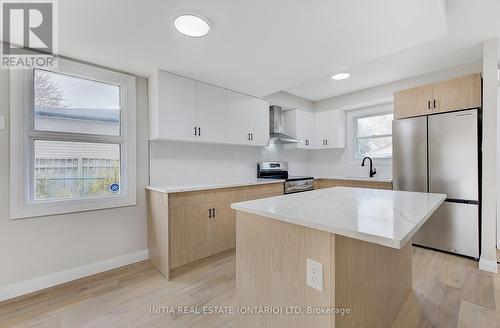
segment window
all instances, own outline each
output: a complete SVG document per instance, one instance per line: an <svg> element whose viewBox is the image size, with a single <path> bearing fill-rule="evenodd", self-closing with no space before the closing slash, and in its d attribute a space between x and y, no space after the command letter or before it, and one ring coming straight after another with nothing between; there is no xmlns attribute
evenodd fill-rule
<svg viewBox="0 0 500 328"><path fill-rule="evenodd" d="M23 71L11 71L11 218L17 218L56 214L131 205L135 204L135 77L92 66L59 59L57 70L34 69Z"/></svg>
<svg viewBox="0 0 500 328"><path fill-rule="evenodd" d="M393 114L391 113L368 116L360 116L355 119L355 136L356 158L360 159L366 156L373 158L392 158L392 128Z"/></svg>

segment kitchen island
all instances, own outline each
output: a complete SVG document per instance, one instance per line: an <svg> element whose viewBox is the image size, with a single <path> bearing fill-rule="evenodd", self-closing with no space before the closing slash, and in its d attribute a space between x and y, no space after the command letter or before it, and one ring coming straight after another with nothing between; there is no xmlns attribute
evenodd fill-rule
<svg viewBox="0 0 500 328"><path fill-rule="evenodd" d="M447 195L383 190L337 187L231 204L236 211L236 268L237 302L240 309L238 327L391 327L396 317L412 288L411 238L445 199Z"/></svg>

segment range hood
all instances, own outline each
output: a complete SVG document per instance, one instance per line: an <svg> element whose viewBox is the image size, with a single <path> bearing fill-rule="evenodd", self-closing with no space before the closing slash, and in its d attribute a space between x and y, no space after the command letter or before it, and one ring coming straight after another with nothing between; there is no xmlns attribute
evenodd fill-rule
<svg viewBox="0 0 500 328"><path fill-rule="evenodd" d="M282 107L273 104L270 108L270 133L269 144L279 144L298 143L298 140L284 133L283 132L283 112Z"/></svg>

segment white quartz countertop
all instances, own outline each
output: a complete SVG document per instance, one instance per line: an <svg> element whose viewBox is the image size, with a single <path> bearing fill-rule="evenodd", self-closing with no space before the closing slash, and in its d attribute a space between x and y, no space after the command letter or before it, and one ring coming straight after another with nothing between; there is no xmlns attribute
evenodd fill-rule
<svg viewBox="0 0 500 328"><path fill-rule="evenodd" d="M183 192L204 190L225 188L245 186L258 185L265 184L282 183L286 180L274 179L265 179L256 178L252 179L242 180L226 181L212 182L194 183L176 184L164 186L146 186L146 189L159 192L166 193L170 193Z"/></svg>
<svg viewBox="0 0 500 328"><path fill-rule="evenodd" d="M345 180L364 181L371 182L388 182L388 183L392 182L392 178L376 177L370 177L350 176L342 176L338 175L340 176L319 176L314 178L317 179L324 179Z"/></svg>
<svg viewBox="0 0 500 328"><path fill-rule="evenodd" d="M233 203L231 207L236 210L316 229L393 248L399 249L406 244L447 197L443 194L438 194L340 187L335 187L281 196L273 197L238 203Z"/></svg>

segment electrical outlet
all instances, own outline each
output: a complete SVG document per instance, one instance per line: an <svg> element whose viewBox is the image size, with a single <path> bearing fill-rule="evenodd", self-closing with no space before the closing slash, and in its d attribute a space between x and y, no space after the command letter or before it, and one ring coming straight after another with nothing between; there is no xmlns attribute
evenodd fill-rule
<svg viewBox="0 0 500 328"><path fill-rule="evenodd" d="M306 259L307 267L307 285L312 288L319 290L319 291L323 291L323 264L308 258Z"/></svg>

